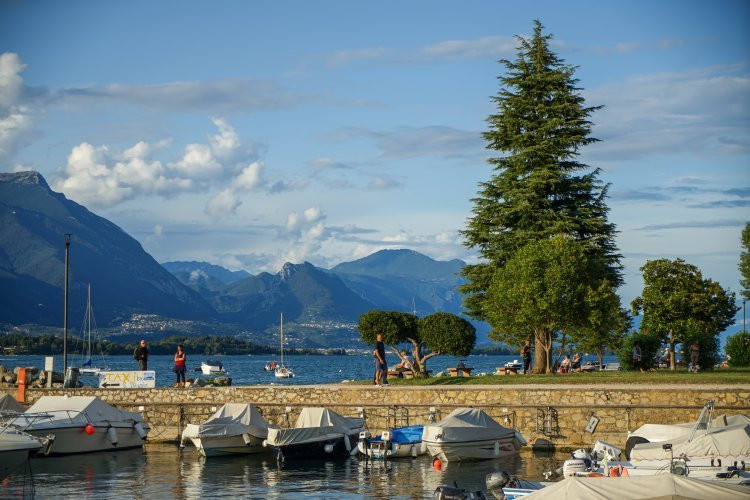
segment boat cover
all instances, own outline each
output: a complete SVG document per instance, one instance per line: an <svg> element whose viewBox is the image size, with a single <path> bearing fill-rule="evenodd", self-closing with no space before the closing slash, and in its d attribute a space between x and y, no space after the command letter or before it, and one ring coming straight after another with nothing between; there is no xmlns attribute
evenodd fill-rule
<svg viewBox="0 0 750 500"><path fill-rule="evenodd" d="M639 436L649 440L649 442L660 442L672 440L681 436L689 435L695 426L696 422L675 424L644 424L629 435L632 436ZM724 414L712 420L710 429L732 426L750 424L750 418L744 415L738 415L728 416Z"/></svg>
<svg viewBox="0 0 750 500"><path fill-rule="evenodd" d="M241 435L246 433L262 439L266 439L268 432L268 424L253 404L229 403L223 406L217 411L205 422L199 425L191 424L187 425L183 433L184 437L191 438Z"/></svg>
<svg viewBox="0 0 750 500"><path fill-rule="evenodd" d="M83 426L90 423L95 426L103 424L128 423L143 422L141 415L137 413L120 410L93 396L43 396L22 415L14 419L11 423L24 429L39 429L78 425Z"/></svg>
<svg viewBox="0 0 750 500"><path fill-rule="evenodd" d="M360 418L352 418L346 417L326 408L315 407L311 408L303 408L293 429L283 429L271 427L268 430L268 444L274 446L280 446L338 438L344 435L358 434L359 430L363 430L364 420Z"/></svg>
<svg viewBox="0 0 750 500"><path fill-rule="evenodd" d="M668 459L672 456L677 457L683 455L688 457L709 456L723 457L734 456L750 455L750 425L738 425L731 427L718 427L706 433L695 436L692 441L688 441L689 435L685 435L669 441L672 445L672 453L663 449L663 442L655 443L644 443L635 445L631 451L630 456L631 461L644 460L659 460Z"/></svg>
<svg viewBox="0 0 750 500"><path fill-rule="evenodd" d="M24 407L19 403L9 394L4 395L0 396L0 413L22 413L25 411L25 407Z"/></svg>
<svg viewBox="0 0 750 500"><path fill-rule="evenodd" d="M750 487L714 481L705 481L688 477L669 474L659 474L651 476L637 476L612 478L606 477L569 477L532 493L524 498L530 500L603 499L690 499L735 500L750 494Z"/></svg>
<svg viewBox="0 0 750 500"><path fill-rule="evenodd" d="M443 442L464 442L488 440L493 440L515 435L515 431L504 427L480 409L460 408L452 412L438 423L424 425L423 440L436 443L439 439Z"/></svg>
<svg viewBox="0 0 750 500"><path fill-rule="evenodd" d="M415 425L413 426L409 426L396 428L391 431L391 442L401 444L421 443L424 425ZM382 441L382 435L373 438L370 440L375 442Z"/></svg>

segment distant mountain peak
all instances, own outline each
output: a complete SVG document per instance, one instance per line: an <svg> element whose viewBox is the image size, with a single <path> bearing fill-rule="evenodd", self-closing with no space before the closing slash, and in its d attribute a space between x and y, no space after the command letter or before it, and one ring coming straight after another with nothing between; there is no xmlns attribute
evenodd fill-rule
<svg viewBox="0 0 750 500"><path fill-rule="evenodd" d="M44 178L39 172L33 171L21 171L23 172L4 173L0 173L0 183L12 183L20 185L38 185L50 191L50 187Z"/></svg>

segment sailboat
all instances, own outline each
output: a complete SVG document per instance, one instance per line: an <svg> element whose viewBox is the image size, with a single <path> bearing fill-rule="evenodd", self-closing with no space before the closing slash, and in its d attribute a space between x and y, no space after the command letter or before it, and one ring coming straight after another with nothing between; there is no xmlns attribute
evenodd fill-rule
<svg viewBox="0 0 750 500"><path fill-rule="evenodd" d="M89 283L88 287L87 306L82 326L82 335L85 343L84 350L85 361L81 365L79 369L79 374L93 375L97 375L101 372L106 370L106 368L99 368L92 365L91 336L92 324L94 324L94 331L96 331L95 321L91 304L91 288Z"/></svg>
<svg viewBox="0 0 750 500"><path fill-rule="evenodd" d="M274 374L276 378L292 378L295 376L293 371L291 369L284 366L284 360L283 347L284 343L283 328L283 313L281 313L280 320L280 344L281 346L280 350L281 358L280 364L274 369Z"/></svg>

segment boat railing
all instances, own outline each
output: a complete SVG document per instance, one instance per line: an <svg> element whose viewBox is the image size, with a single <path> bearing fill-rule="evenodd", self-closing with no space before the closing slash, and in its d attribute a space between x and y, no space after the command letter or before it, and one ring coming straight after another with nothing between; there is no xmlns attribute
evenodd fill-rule
<svg viewBox="0 0 750 500"><path fill-rule="evenodd" d="M691 433L689 437L688 442L692 441L695 435L698 430L709 430L712 422L714 409L714 400L709 400L704 406L695 424L692 429Z"/></svg>

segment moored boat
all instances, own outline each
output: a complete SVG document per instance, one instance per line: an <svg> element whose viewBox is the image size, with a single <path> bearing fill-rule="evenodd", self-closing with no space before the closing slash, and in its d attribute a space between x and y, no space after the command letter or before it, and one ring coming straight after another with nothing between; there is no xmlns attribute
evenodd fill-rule
<svg viewBox="0 0 750 500"><path fill-rule="evenodd" d="M360 439L357 446L360 453L371 458L387 458L385 459L408 457L414 457L422 455L426 453L426 446L422 440L424 425L416 425L396 428L389 431L384 431L381 435L374 437L369 437L369 433L360 434Z"/></svg>
<svg viewBox="0 0 750 500"><path fill-rule="evenodd" d="M52 441L53 437L38 438L7 425L0 428L0 480L2 480L14 471L22 467L32 455L48 448Z"/></svg>
<svg viewBox="0 0 750 500"><path fill-rule="evenodd" d="M188 424L182 434L182 441L189 438L202 456L208 457L215 456L260 453L268 450L261 445L268 435L268 424L253 404L227 403L217 411L205 422L201 424Z"/></svg>
<svg viewBox="0 0 750 500"><path fill-rule="evenodd" d="M95 397L83 396L44 396L25 412L10 420L9 424L20 430L42 439L50 434L54 436L54 442L49 452L52 455L92 452L106 450L118 450L139 447L143 445L150 427L139 414L118 409Z"/></svg>
<svg viewBox="0 0 750 500"><path fill-rule="evenodd" d="M269 427L266 445L271 447L281 458L293 458L312 457L323 458L353 455L357 450L357 442L360 432L365 431L364 424L364 419L345 417L329 409L320 407L302 409L294 427L289 429Z"/></svg>
<svg viewBox="0 0 750 500"><path fill-rule="evenodd" d="M424 425L423 440L431 456L436 457L443 461L465 461L490 459L517 454L520 448L526 444L525 440L517 431L502 426L481 410L469 408L459 408L437 423Z"/></svg>
<svg viewBox="0 0 750 500"><path fill-rule="evenodd" d="M201 362L201 370L204 375L222 375L226 374L226 370L224 369L223 365L220 361L216 360L209 360Z"/></svg>

